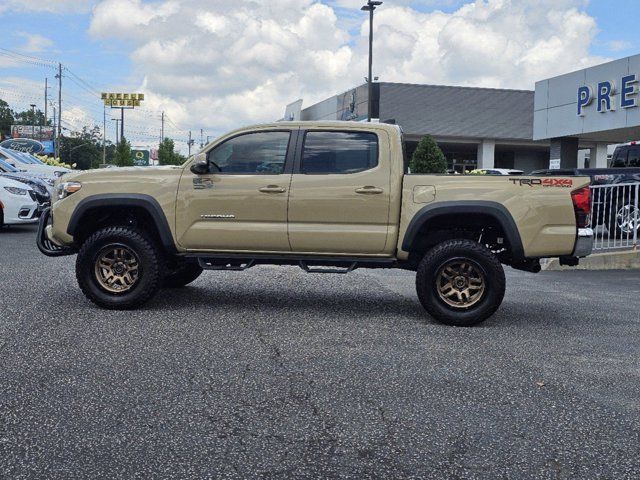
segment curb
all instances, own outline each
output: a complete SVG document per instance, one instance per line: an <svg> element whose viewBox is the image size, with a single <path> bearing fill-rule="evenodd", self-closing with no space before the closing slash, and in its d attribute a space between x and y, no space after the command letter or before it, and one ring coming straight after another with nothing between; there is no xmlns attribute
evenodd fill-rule
<svg viewBox="0 0 640 480"><path fill-rule="evenodd" d="M549 271L578 270L631 270L640 269L640 252L636 250L621 251L596 253L584 258L580 259L580 264L575 267L560 266L558 258L546 260L542 265L542 271Z"/></svg>

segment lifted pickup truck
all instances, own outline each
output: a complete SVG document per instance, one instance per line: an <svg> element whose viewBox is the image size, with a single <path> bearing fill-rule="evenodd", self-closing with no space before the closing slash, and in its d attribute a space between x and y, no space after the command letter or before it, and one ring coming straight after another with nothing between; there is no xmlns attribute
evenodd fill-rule
<svg viewBox="0 0 640 480"><path fill-rule="evenodd" d="M212 142L183 165L174 167L108 169L71 174L59 181L57 200L41 219L37 245L45 255L56 256L77 253L76 274L81 289L91 301L107 309L132 309L145 303L162 287L181 287L195 280L205 270L245 270L257 264L297 265L309 273L346 273L358 268L399 268L417 271L417 291L420 302L435 319L450 325L469 326L487 319L499 308L505 292L504 264L534 273L540 270L539 258L558 257L571 266L592 251L593 233L588 227L590 199L589 178L486 177L408 174L401 129L394 125L347 122L292 122L257 126L234 131Z"/></svg>

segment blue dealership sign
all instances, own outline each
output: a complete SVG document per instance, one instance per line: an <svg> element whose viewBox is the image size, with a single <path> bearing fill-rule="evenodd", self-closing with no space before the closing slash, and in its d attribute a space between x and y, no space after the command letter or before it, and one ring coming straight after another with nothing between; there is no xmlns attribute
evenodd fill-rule
<svg viewBox="0 0 640 480"><path fill-rule="evenodd" d="M44 148L45 149L41 152L44 154L54 154L55 150L55 145L53 140L48 140L46 141L41 141L42 144Z"/></svg>

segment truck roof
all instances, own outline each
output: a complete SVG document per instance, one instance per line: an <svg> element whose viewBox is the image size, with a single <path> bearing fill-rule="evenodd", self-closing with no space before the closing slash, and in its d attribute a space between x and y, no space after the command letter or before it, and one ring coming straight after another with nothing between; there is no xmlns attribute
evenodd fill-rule
<svg viewBox="0 0 640 480"><path fill-rule="evenodd" d="M371 122L342 121L332 120L330 121L285 121L252 125L241 128L237 130L245 130L253 128L271 128L294 127L317 128L333 128L366 129L379 129L396 132L401 132L401 129L399 125L394 124Z"/></svg>

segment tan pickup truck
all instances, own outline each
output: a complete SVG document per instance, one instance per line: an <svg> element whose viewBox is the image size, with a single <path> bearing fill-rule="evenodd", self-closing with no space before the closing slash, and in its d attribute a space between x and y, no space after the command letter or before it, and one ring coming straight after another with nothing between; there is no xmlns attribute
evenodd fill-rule
<svg viewBox="0 0 640 480"><path fill-rule="evenodd" d="M298 265L309 273L346 273L358 268L398 268L417 271L417 294L426 311L442 323L461 326L477 324L492 315L501 304L506 287L502 264L532 272L540 271L540 258L560 257L563 264L572 265L592 251L593 231L589 229L590 179L581 177L555 178L429 175L408 175L401 128L392 125L345 122L292 122L257 126L236 130L212 142L181 166L108 169L66 175L57 186L57 200L41 219L37 245L45 255L57 256L77 253L76 268L78 284L87 297L102 308L131 309L146 303L162 287L182 287L195 280L205 270L245 270L257 264Z"/></svg>

